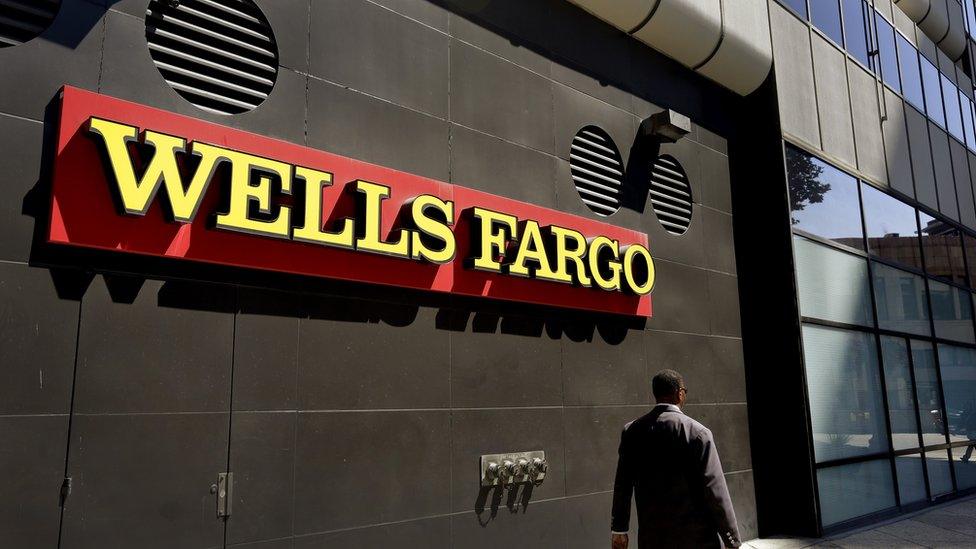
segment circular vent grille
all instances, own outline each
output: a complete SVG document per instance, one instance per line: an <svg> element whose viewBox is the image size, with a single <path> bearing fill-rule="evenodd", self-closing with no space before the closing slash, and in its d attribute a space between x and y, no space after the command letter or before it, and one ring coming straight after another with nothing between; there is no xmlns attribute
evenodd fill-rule
<svg viewBox="0 0 976 549"><path fill-rule="evenodd" d="M32 39L40 34L50 26L56 15L60 6L60 0L0 0L0 47L14 46L19 45Z"/></svg>
<svg viewBox="0 0 976 549"><path fill-rule="evenodd" d="M686 232L690 224L692 213L692 197L689 182L686 174L679 162L669 155L662 155L655 160L652 169L649 193L654 212L662 226L670 233L680 235Z"/></svg>
<svg viewBox="0 0 976 549"><path fill-rule="evenodd" d="M236 114L253 109L265 100L273 88L277 73L278 57L274 35L264 15L252 0L152 0L147 10L147 41L152 59L164 78L181 96L202 109L221 114Z"/></svg>
<svg viewBox="0 0 976 549"><path fill-rule="evenodd" d="M586 126L577 133L572 142L570 154L570 164L573 181L582 201L594 212L603 216L611 215L619 209L622 190L624 169L620 155L613 141L605 131L595 126Z"/></svg>

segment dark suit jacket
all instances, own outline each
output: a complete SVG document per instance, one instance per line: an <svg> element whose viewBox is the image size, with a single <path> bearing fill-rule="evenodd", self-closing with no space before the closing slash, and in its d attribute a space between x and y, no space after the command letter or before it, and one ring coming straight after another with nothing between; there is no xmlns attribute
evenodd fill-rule
<svg viewBox="0 0 976 549"><path fill-rule="evenodd" d="M738 531L731 501L711 432L701 424L685 415L675 405L659 404L649 413L625 426L621 438L614 490L611 531L627 532L629 528L632 493L635 497L638 517L638 549L665 548L671 549L736 547L740 544Z"/></svg>

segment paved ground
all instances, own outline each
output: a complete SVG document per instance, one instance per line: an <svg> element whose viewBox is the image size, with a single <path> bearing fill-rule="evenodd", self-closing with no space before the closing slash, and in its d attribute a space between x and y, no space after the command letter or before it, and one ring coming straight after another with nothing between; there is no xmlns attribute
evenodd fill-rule
<svg viewBox="0 0 976 549"><path fill-rule="evenodd" d="M971 496L862 529L822 539L775 538L751 540L742 546L753 549L799 549L808 547L853 549L858 548L883 548L898 549L907 548L958 549L969 548L976 549L976 496Z"/></svg>

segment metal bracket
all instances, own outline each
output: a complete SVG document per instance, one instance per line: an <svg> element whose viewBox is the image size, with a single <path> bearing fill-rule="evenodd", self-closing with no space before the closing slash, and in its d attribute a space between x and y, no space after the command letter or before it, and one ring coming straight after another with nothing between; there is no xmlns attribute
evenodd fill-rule
<svg viewBox="0 0 976 549"><path fill-rule="evenodd" d="M481 456L479 473L481 480L481 486L486 487L503 485L508 486L523 483L541 484L544 480L549 466L543 450L502 454L490 454Z"/></svg>
<svg viewBox="0 0 976 549"><path fill-rule="evenodd" d="M218 473L218 481L216 485L217 507L217 516L220 518L226 518L231 516L232 508L233 472Z"/></svg>

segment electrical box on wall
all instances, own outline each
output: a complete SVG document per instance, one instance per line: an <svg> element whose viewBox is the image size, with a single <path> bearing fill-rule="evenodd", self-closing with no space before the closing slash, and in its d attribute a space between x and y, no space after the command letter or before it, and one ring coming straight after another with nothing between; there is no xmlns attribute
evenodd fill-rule
<svg viewBox="0 0 976 549"><path fill-rule="evenodd" d="M503 454L490 454L481 456L480 466L481 486L485 487L498 486L505 486L529 483L536 485L540 484L544 481L548 467L544 451L531 451Z"/></svg>

